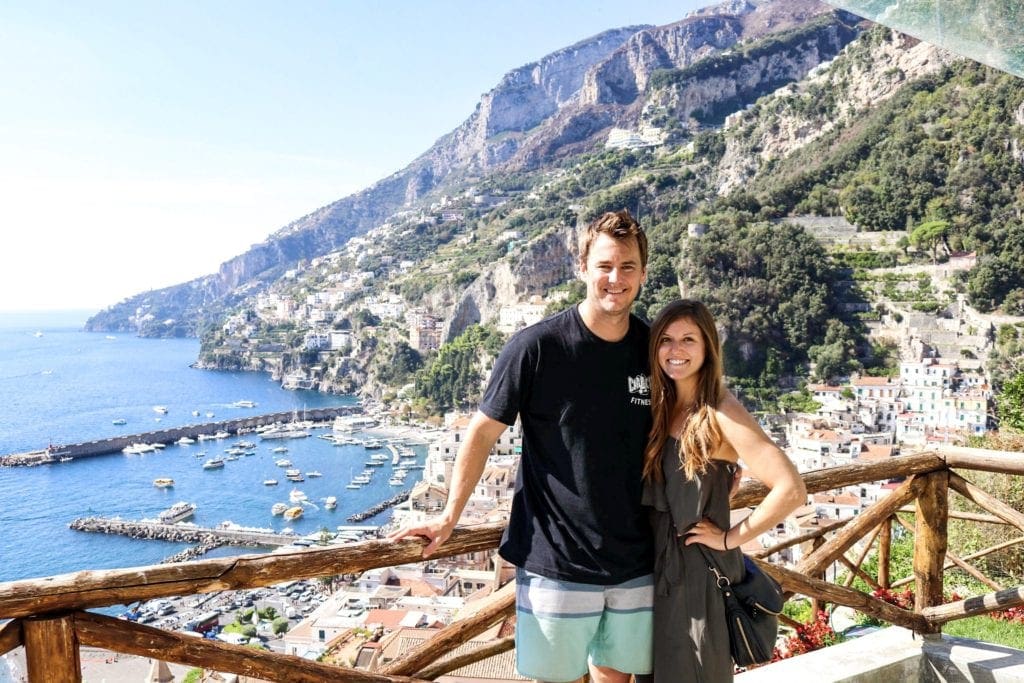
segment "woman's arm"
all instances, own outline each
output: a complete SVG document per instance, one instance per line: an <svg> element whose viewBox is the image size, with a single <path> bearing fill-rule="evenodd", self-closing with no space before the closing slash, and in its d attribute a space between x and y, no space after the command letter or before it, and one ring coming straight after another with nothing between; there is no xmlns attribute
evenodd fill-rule
<svg viewBox="0 0 1024 683"><path fill-rule="evenodd" d="M770 488L768 494L749 516L733 527L723 531L706 519L694 526L686 540L687 544L699 542L717 549L729 549L737 547L775 526L791 512L806 502L806 488L793 463L764 432L746 409L729 391L719 405L716 415L724 440L718 457L729 460L742 459L750 474Z"/></svg>

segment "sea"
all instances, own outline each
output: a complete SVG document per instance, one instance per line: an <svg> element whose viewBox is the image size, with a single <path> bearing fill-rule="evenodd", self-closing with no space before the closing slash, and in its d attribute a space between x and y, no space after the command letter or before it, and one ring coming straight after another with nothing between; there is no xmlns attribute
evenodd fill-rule
<svg viewBox="0 0 1024 683"><path fill-rule="evenodd" d="M74 531L67 526L76 518L89 516L152 519L179 500L195 503L194 524L213 527L224 522L279 531L288 527L300 535L350 525L346 518L413 486L421 470L411 470L403 487L389 486L390 463L374 475L370 484L358 489L345 488L353 475L361 472L370 452L363 444L338 447L319 437L331 428L312 430L310 438L262 441L252 434L183 446L171 445L160 451L136 455L115 453L32 467L0 467L0 582L47 576L88 569L105 569L156 564L190 546L186 544ZM84 333L85 311L41 314L0 313L0 456L45 448L50 444L72 443L175 426L286 411L300 417L305 409L358 403L354 397L285 390L266 373L210 371L191 368L200 348L196 339L142 339L129 334ZM242 438L256 443L255 454L228 461L223 469L203 470L204 460L224 453ZM288 501L293 487L307 494L304 517L290 521L271 514L273 504ZM301 483L289 482L275 461L285 458L303 472L321 472ZM253 549L221 547L205 557L252 553ZM390 510L362 522L361 526L376 526L390 520ZM174 479L174 488L156 488L152 481L160 476ZM338 508L328 511L322 503L327 496L336 496ZM411 445L421 464L426 456L426 445ZM255 408L237 407L238 401L255 402ZM278 486L263 485L266 479L278 479ZM166 413L154 412L154 405L167 407ZM272 452L284 446L286 453Z"/></svg>

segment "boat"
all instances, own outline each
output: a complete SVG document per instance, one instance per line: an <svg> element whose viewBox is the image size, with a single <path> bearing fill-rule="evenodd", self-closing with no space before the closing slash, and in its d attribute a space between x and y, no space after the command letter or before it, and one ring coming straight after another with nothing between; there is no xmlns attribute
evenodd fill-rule
<svg viewBox="0 0 1024 683"><path fill-rule="evenodd" d="M227 432L222 430L215 433L213 436L214 439L222 439L229 438L231 435Z"/></svg>
<svg viewBox="0 0 1024 683"><path fill-rule="evenodd" d="M336 416L332 427L332 431L339 432L351 432L376 426L379 422L374 418L363 415L347 415L343 416Z"/></svg>
<svg viewBox="0 0 1024 683"><path fill-rule="evenodd" d="M279 446L272 449L273 454L274 453L284 453L288 452L288 448L284 446Z"/></svg>
<svg viewBox="0 0 1024 683"><path fill-rule="evenodd" d="M194 410L190 412L193 417L199 417L200 415L200 411L196 410Z"/></svg>
<svg viewBox="0 0 1024 683"><path fill-rule="evenodd" d="M260 439L283 439L302 438L310 436L309 432L295 428L288 427L286 428L274 428L259 433Z"/></svg>
<svg viewBox="0 0 1024 683"><path fill-rule="evenodd" d="M378 440L370 440L363 443L365 449L380 449L384 447L383 441Z"/></svg>
<svg viewBox="0 0 1024 683"><path fill-rule="evenodd" d="M233 407L242 408L253 408L257 406L256 402L249 400L237 400L232 405Z"/></svg>
<svg viewBox="0 0 1024 683"><path fill-rule="evenodd" d="M158 516L160 522L168 524L172 524L192 517L196 508L195 503L183 502L177 502L169 508L161 512Z"/></svg>
<svg viewBox="0 0 1024 683"><path fill-rule="evenodd" d="M193 439L187 436L183 436L175 442L180 445L188 445L196 443L195 439Z"/></svg>
<svg viewBox="0 0 1024 683"><path fill-rule="evenodd" d="M69 462L73 460L73 457L69 456L64 456L59 458L60 463L61 462Z"/></svg>
<svg viewBox="0 0 1024 683"><path fill-rule="evenodd" d="M154 411L160 414L167 414L169 409L165 406L159 405L155 405L157 406L153 406L153 411Z"/></svg>
<svg viewBox="0 0 1024 683"><path fill-rule="evenodd" d="M274 479L267 479L263 481L263 484L267 486L275 486L278 484L278 480Z"/></svg>
<svg viewBox="0 0 1024 683"><path fill-rule="evenodd" d="M121 450L126 454L140 454L155 451L157 450L155 446L144 443L133 443Z"/></svg>
<svg viewBox="0 0 1024 683"><path fill-rule="evenodd" d="M392 476L388 481L390 486L403 486L405 482L405 477Z"/></svg>
<svg viewBox="0 0 1024 683"><path fill-rule="evenodd" d="M299 503L307 499L306 494L300 490L296 489L292 489L289 495L289 499L294 503Z"/></svg>
<svg viewBox="0 0 1024 683"><path fill-rule="evenodd" d="M45 334L41 331L36 331L33 335L37 338L43 337L44 335Z"/></svg>
<svg viewBox="0 0 1024 683"><path fill-rule="evenodd" d="M304 514L304 509L300 506L294 506L286 509L283 514L283 518L291 520L296 519L300 517Z"/></svg>
<svg viewBox="0 0 1024 683"><path fill-rule="evenodd" d="M322 473L320 471L314 470L305 473L307 477L314 478L318 477L322 477Z"/></svg>
<svg viewBox="0 0 1024 683"><path fill-rule="evenodd" d="M244 440L239 440L236 445L238 448L248 450L256 448L256 444L252 442Z"/></svg>
<svg viewBox="0 0 1024 683"><path fill-rule="evenodd" d="M171 478L161 477L153 480L153 486L160 488L169 488L174 486L174 480Z"/></svg>
<svg viewBox="0 0 1024 683"><path fill-rule="evenodd" d="M279 502L273 505L271 509L272 514L276 516L281 515L289 508L285 503Z"/></svg>
<svg viewBox="0 0 1024 683"><path fill-rule="evenodd" d="M223 468L225 465L225 461L220 458L213 458L208 460L202 465L203 469L214 469Z"/></svg>
<svg viewBox="0 0 1024 683"><path fill-rule="evenodd" d="M291 467L292 463L289 459L280 459L275 461L275 465L279 467Z"/></svg>
<svg viewBox="0 0 1024 683"><path fill-rule="evenodd" d="M325 499L324 506L327 509L335 509L337 506L337 498L334 496L329 496Z"/></svg>
<svg viewBox="0 0 1024 683"><path fill-rule="evenodd" d="M206 415L207 418L212 418L216 415L212 412L207 412Z"/></svg>
<svg viewBox="0 0 1024 683"><path fill-rule="evenodd" d="M116 426L120 426L125 425L127 424L127 420L124 418L118 418L113 420L112 419L112 424Z"/></svg>
<svg viewBox="0 0 1024 683"><path fill-rule="evenodd" d="M359 489L363 486L362 485L353 481L346 485L347 490L348 489Z"/></svg>

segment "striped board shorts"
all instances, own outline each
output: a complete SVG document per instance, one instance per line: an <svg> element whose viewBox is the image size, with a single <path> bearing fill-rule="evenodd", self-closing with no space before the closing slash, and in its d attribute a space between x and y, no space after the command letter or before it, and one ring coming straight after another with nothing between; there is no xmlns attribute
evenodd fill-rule
<svg viewBox="0 0 1024 683"><path fill-rule="evenodd" d="M588 671L588 663L631 674L649 674L652 668L652 607L654 590L653 575L646 575L611 587L550 579L518 567L516 574L516 667L521 676L554 683L575 681Z"/></svg>

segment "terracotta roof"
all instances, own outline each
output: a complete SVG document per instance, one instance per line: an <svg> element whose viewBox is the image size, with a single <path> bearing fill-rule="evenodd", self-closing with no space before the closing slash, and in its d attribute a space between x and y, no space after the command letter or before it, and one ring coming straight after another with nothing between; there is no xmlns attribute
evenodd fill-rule
<svg viewBox="0 0 1024 683"><path fill-rule="evenodd" d="M380 624L386 629L390 631L398 628L401 621L407 614L409 610L379 609L370 609L364 622L366 625L375 624Z"/></svg>
<svg viewBox="0 0 1024 683"><path fill-rule="evenodd" d="M452 422L450 426L450 431L458 431L465 430L469 425L471 418L472 417L468 415L455 418Z"/></svg>
<svg viewBox="0 0 1024 683"><path fill-rule="evenodd" d="M860 505L860 497L850 494L838 494L822 493L813 495L813 500L817 503L833 503L841 505Z"/></svg>
<svg viewBox="0 0 1024 683"><path fill-rule="evenodd" d="M892 457L894 449L893 445L864 444L858 458L866 460L883 460Z"/></svg>
<svg viewBox="0 0 1024 683"><path fill-rule="evenodd" d="M864 376L852 380L852 384L856 386L888 386L893 384L889 377L884 377Z"/></svg>
<svg viewBox="0 0 1024 683"><path fill-rule="evenodd" d="M468 680L502 682L529 681L515 672L515 653L513 649L458 669L439 680ZM421 644L423 640L436 634L436 630L404 628L385 647L385 657L392 658L400 656L409 650ZM479 636L455 649L449 656L458 656L473 651L482 643L488 642L495 637L489 631L486 636Z"/></svg>
<svg viewBox="0 0 1024 683"><path fill-rule="evenodd" d="M409 588L409 595L416 597L433 597L441 594L442 590L427 582L419 579L410 579L400 578L399 581L400 586Z"/></svg>

